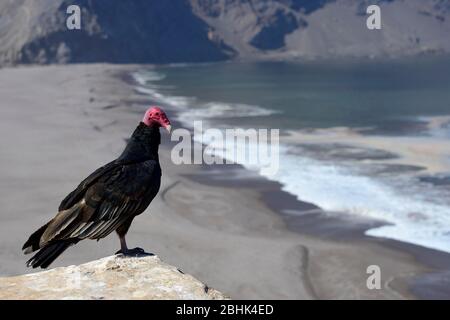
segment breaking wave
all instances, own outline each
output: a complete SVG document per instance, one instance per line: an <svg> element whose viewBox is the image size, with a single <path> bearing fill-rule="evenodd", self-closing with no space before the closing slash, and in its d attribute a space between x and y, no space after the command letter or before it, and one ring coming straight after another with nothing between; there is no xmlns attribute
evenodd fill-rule
<svg viewBox="0 0 450 320"><path fill-rule="evenodd" d="M136 91L146 95L156 102L169 105L177 111L177 120L181 122L189 128L194 120L223 119L227 119L247 117L255 117L271 115L278 112L268 109L253 105L236 103L214 102L208 102L204 103L193 97L177 96L163 93L165 87L155 83L165 78L164 74L154 71L146 71L144 72L137 72L133 74L134 79L140 85L136 87Z"/></svg>

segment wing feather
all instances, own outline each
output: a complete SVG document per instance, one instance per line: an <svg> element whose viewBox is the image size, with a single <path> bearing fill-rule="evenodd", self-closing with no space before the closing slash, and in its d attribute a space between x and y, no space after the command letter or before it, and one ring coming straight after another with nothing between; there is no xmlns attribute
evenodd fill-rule
<svg viewBox="0 0 450 320"><path fill-rule="evenodd" d="M60 206L60 211L46 226L42 231L42 235L39 239L39 248L51 242L70 239L99 239L105 237L116 229L129 218L139 214L146 208L158 191L161 173L159 164L156 160L151 160L141 163L123 164L116 160L98 169L81 183L78 187L63 200ZM33 250L39 249L32 245Z"/></svg>
<svg viewBox="0 0 450 320"><path fill-rule="evenodd" d="M73 206L83 198L88 188L90 187L101 178L103 177L115 169L119 168L124 165L129 164L127 161L117 159L97 169L80 183L77 188L70 193L64 198L59 207L59 211L66 210Z"/></svg>
<svg viewBox="0 0 450 320"><path fill-rule="evenodd" d="M88 222L86 223L82 223L70 234L70 238L77 237L95 222Z"/></svg>

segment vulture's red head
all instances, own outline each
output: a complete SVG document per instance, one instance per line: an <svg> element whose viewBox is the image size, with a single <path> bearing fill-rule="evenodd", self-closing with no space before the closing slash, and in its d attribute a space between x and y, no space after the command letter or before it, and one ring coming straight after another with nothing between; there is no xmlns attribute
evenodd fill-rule
<svg viewBox="0 0 450 320"><path fill-rule="evenodd" d="M165 128L170 134L171 129L171 125L170 122L165 113L160 107L156 106L151 106L146 112L142 121L145 125L150 126L156 126Z"/></svg>

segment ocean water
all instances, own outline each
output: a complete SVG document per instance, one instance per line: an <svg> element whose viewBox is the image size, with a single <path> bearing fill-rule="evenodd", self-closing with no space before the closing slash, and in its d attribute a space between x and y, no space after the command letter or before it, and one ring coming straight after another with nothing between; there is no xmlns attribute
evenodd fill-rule
<svg viewBox="0 0 450 320"><path fill-rule="evenodd" d="M385 226L368 230L367 235L394 239L444 251L450 251L450 58L422 58L409 60L384 62L374 61L319 62L297 63L280 62L250 63L228 63L193 65L176 65L144 69L134 74L137 83L136 90L175 110L179 121L186 127L192 127L194 120L203 120L207 127L221 128L275 128L281 131L280 168L276 175L268 174L263 165L242 164L270 179L281 182L284 190L294 195L300 200L313 203L337 215L343 213L372 218L386 222ZM219 154L226 158L230 150L225 149ZM258 150L256 145L247 145L248 150Z"/></svg>

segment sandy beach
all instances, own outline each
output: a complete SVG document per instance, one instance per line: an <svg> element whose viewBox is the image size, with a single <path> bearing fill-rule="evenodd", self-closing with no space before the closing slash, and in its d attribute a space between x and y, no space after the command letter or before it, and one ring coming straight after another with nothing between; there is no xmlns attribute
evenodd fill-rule
<svg viewBox="0 0 450 320"><path fill-rule="evenodd" d="M353 216L334 218L312 204L302 203L280 190L279 184L251 175L238 181L244 169L236 165L222 168L190 165L176 166L170 161L170 137L163 133L160 157L163 175L160 193L144 214L135 219L128 236L130 247L139 246L235 299L387 299L450 298L448 282L449 254L379 238L364 237L363 230L380 222L356 220ZM138 123L144 110L152 102L133 89L127 73L140 67L135 65L94 64L0 69L0 143L1 147L0 160L0 276L17 275L33 271L25 267L26 256L22 254L21 247L29 234L53 217L60 202L79 182L95 169L115 158ZM118 237L113 234L100 241L83 241L63 254L51 267L82 263L110 255L119 249ZM378 265L381 270L382 289L369 290L366 285L368 265ZM281 214L285 209L304 213L299 216Z"/></svg>

